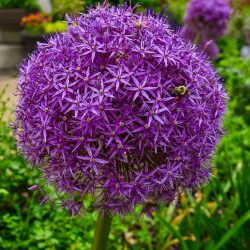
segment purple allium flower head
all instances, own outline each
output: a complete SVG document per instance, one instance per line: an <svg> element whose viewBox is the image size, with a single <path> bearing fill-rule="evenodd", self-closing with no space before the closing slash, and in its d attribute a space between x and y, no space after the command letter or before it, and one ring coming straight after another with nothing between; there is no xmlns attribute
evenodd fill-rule
<svg viewBox="0 0 250 250"><path fill-rule="evenodd" d="M226 95L218 76L205 56L199 53L193 45L181 39L179 34L170 30L166 20L149 14L133 13L132 7L109 7L104 4L88 10L87 14L68 18L68 32L52 36L46 43L39 44L38 49L20 66L18 92L20 97L16 112L15 132L20 150L30 162L40 167L49 183L53 183L58 191L68 194L68 199L62 199L62 205L74 213L79 213L84 205L84 197L89 193L96 197L95 203L98 209L121 214L131 211L137 204L144 204L151 198L171 203L184 189L195 187L209 180L211 167L210 162L216 145L219 141L222 131L220 127L224 112Z"/></svg>
<svg viewBox="0 0 250 250"><path fill-rule="evenodd" d="M184 21L185 23L181 33L183 37L192 41L193 41L199 36L202 41L198 44L201 49L204 44L210 40L215 40L225 33L231 12L230 3L228 0L191 0L188 5L186 13L184 17ZM214 56L215 48L214 44L212 49L205 49L209 56L212 51L212 57Z"/></svg>
<svg viewBox="0 0 250 250"><path fill-rule="evenodd" d="M193 33L196 33L191 35L193 36L198 32L202 31L203 35L208 39L216 39L223 35L226 30L230 15L231 11L230 4L228 0L191 0L188 5L186 13L184 19L185 23L188 27Z"/></svg>

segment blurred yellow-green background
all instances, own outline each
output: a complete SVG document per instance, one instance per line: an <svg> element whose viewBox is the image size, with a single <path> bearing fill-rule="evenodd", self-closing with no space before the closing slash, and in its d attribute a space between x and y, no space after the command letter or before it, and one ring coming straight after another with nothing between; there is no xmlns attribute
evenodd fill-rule
<svg viewBox="0 0 250 250"><path fill-rule="evenodd" d="M250 1L244 0L231 0L232 13L227 33L217 41L220 52L217 59L212 62L223 80L224 85L230 96L224 127L226 133L217 149L216 156L214 160L216 167L213 171L214 176L209 184L203 186L198 190L194 190L183 194L180 203L170 205L169 207L159 206L159 211L154 213L152 218L139 218L134 214L127 215L123 218L116 216L113 221L108 248L118 250L132 249L139 250L143 249L172 250L185 249L196 250L233 250L250 249L250 113ZM94 5L97 1L85 0L0 0L0 156L0 249L18 249L31 250L44 249L48 250L67 249L75 250L90 249L95 227L97 215L90 202L85 215L73 217L61 208L55 208L49 204L43 206L39 205L39 192L28 192L28 187L41 183L39 171L33 169L22 157L18 155L10 125L14 118L13 112L17 98L14 94L17 83L17 66L23 58L28 56L36 47L36 43L44 41L44 36L49 36L56 32L63 32L68 28L64 21L65 13L85 12L87 6ZM138 10L142 11L149 8L162 15L167 15L171 24L178 30L183 24L183 18L188 0L141 0ZM122 4L124 1L110 1L110 4Z"/></svg>

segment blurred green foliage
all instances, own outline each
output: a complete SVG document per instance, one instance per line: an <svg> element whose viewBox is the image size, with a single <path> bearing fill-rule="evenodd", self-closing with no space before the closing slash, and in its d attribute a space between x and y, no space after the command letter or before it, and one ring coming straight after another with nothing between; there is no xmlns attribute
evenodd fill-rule
<svg viewBox="0 0 250 250"><path fill-rule="evenodd" d="M183 195L179 204L173 204L168 207L160 206L158 212L154 213L152 218L139 218L134 214L127 215L123 218L116 216L113 221L108 249L125 250L135 249L164 250L180 249L185 250L219 250L248 250L250 245L250 120L250 67L250 60L240 58L239 53L242 42L240 36L222 38L218 43L221 51L219 59L215 62L215 66L222 78L230 97L228 105L228 111L224 124L226 133L217 149L216 156L214 160L216 167L213 171L214 177L208 185L202 186L200 190L191 191ZM36 250L41 249L51 250L60 249L80 250L90 249L97 217L90 201L87 207L86 215L79 217L71 217L66 211L59 208L55 208L49 204L43 206L39 205L39 191L28 192L27 188L35 184L42 183L38 170L34 170L23 158L19 156L13 141L13 137L6 114L8 110L3 92L0 96L0 198L0 249ZM182 13L183 10L180 6L176 13Z"/></svg>
<svg viewBox="0 0 250 250"><path fill-rule="evenodd" d="M230 94L231 100L231 107L233 110L235 116L242 116L246 123L250 126L250 66L249 68L250 62L250 58L246 59L240 59L240 48L242 45L242 41L240 40L237 45L237 40L235 39L224 38L219 41L219 44L221 48L221 55L217 63L217 68L220 74L223 78L227 85L228 90ZM230 51L230 54L227 52Z"/></svg>
<svg viewBox="0 0 250 250"><path fill-rule="evenodd" d="M58 21L52 22L41 23L41 24L34 26L30 25L26 25L25 28L25 30L29 36L41 36L55 33L60 32L65 32L67 29L67 23L63 21L59 20Z"/></svg>
<svg viewBox="0 0 250 250"><path fill-rule="evenodd" d="M37 1L38 0L0 0L0 9L11 9L13 8L24 9L28 11L40 10L40 7Z"/></svg>
<svg viewBox="0 0 250 250"><path fill-rule="evenodd" d="M44 33L47 34L59 32L65 32L67 29L67 24L66 22L58 21L54 21L56 22L51 22L44 24Z"/></svg>
<svg viewBox="0 0 250 250"><path fill-rule="evenodd" d="M52 8L52 15L53 15L55 19L64 19L66 13L70 14L74 14L76 12L82 12L84 11L86 6L86 2L83 0L50 0Z"/></svg>
<svg viewBox="0 0 250 250"><path fill-rule="evenodd" d="M183 24L183 17L185 13L186 8L188 1L189 0L177 0L179 1L173 0L168 0L169 5L169 9L171 13L172 11L174 18L175 16L176 21L181 25Z"/></svg>

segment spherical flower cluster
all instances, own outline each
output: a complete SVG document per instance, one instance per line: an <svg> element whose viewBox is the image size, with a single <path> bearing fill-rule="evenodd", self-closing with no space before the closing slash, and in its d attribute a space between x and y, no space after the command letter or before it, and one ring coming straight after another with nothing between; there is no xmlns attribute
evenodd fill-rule
<svg viewBox="0 0 250 250"><path fill-rule="evenodd" d="M199 45L204 47L204 44L210 40L215 40L225 33L229 19L231 11L230 5L228 0L191 0L188 5L186 13L184 19L185 24L182 30L182 36L187 39L194 41L198 38L203 41ZM216 50L214 42L213 49L214 47L213 54ZM210 56L209 51L211 50L207 50L208 53Z"/></svg>
<svg viewBox="0 0 250 250"><path fill-rule="evenodd" d="M51 37L46 43L39 44L38 49L20 66L18 92L20 97L16 112L15 132L19 148L29 161L39 166L48 182L54 184L59 193L68 194L68 199L62 198L62 205L77 214L84 205L84 197L89 193L93 195L96 207L102 211L107 210L112 214L123 214L132 210L137 204L148 204L148 200L155 199L168 203L172 201L185 189L195 187L209 180L211 167L210 163L214 149L222 134L220 126L225 107L226 95L218 76L205 56L196 51L194 46L181 39L180 35L170 30L166 20L149 14L133 13L133 8L124 6L111 8L104 4L88 10L87 14L72 17L68 17L68 31ZM50 199L46 196L42 202Z"/></svg>

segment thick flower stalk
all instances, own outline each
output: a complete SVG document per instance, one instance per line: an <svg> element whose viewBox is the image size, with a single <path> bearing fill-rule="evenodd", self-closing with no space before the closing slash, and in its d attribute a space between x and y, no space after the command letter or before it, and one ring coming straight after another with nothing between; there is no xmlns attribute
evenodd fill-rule
<svg viewBox="0 0 250 250"><path fill-rule="evenodd" d="M216 58L219 51L217 46L214 41L215 41L221 36L225 33L231 12L230 3L228 0L191 0L188 5L186 13L184 17L184 26L181 33L182 37L190 40L196 42L200 48L205 50L210 57ZM207 41L210 45L206 46ZM211 45L210 39L213 40Z"/></svg>
<svg viewBox="0 0 250 250"><path fill-rule="evenodd" d="M149 212L148 200L155 199L168 203L174 200L183 190L196 187L210 179L211 163L214 150L222 134L221 123L225 109L226 94L218 76L205 56L198 52L193 45L181 39L179 34L170 29L166 20L149 14L133 13L132 7L109 7L105 4L88 10L87 14L68 17L68 31L49 38L47 43L39 44L38 49L20 66L18 92L19 98L16 114L15 132L19 148L29 161L38 166L49 183L54 184L59 193L68 194L68 199L62 198L62 205L71 210L73 214L80 212L84 205L84 197L90 193L95 197L95 204L98 209L113 214L122 214L132 211L137 204L145 204L144 212ZM43 202L50 200L46 195Z"/></svg>

